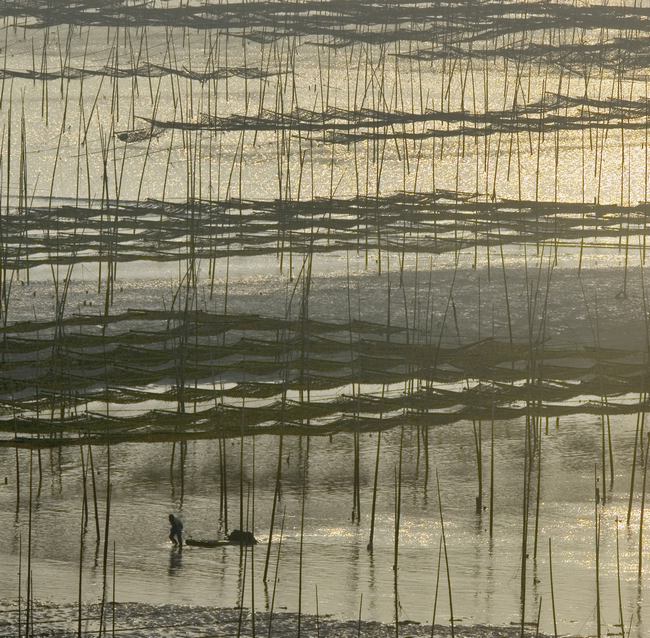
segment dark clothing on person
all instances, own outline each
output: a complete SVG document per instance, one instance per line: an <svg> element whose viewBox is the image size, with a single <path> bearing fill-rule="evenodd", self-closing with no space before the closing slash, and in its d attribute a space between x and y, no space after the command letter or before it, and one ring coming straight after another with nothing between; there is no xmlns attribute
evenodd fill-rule
<svg viewBox="0 0 650 638"><path fill-rule="evenodd" d="M182 536L183 529L183 525L180 519L176 518L173 514L169 514L169 521L171 526L169 538L173 544L182 547L183 543Z"/></svg>

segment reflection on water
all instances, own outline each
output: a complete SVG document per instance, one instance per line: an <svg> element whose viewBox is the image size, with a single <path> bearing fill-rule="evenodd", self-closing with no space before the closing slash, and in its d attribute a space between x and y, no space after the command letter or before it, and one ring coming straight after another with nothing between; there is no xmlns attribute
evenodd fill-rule
<svg viewBox="0 0 650 638"><path fill-rule="evenodd" d="M392 623L397 605L398 618L430 623L436 592L438 621L448 623L452 603L455 617L464 623L506 624L520 621L524 430L522 422L495 422L493 537L489 532L489 423L482 423L483 505L476 509L478 479L472 422L430 429L427 455L420 428L404 428L397 580L395 576L395 478L399 460L400 431L387 431L382 436L373 552L367 550L371 511L377 434L360 434L360 522L353 522L354 436L347 434L325 437L285 437L281 460L282 481L266 584L262 582L277 467L278 440L266 436L226 442L227 492L222 492L218 441L193 442L173 448L171 444L120 444L110 448L111 508L109 543L116 542L116 600L251 607L296 610L300 595L302 611L348 618L363 616ZM539 505L529 502L525 620L534 622L541 605L541 628L553 633L549 552L552 547L553 590L558 631L583 634L594 631L596 602L594 466L602 456L600 418L565 419L542 435ZM37 597L69 602L77 599L82 474L79 449L64 448L32 453L32 549L33 591ZM600 588L603 623L612 629L619 621L617 576L620 572L624 618L633 635L643 636L646 582L637 580L641 473L637 470L631 523L625 526L636 418L618 416L612 428L612 476L607 468L607 503L601 507ZM2 598L17 598L19 553L23 552L23 580L29 536L29 452L20 451L21 501L16 510L12 452L1 451L8 484L1 489L1 553L6 569L0 584ZM84 540L84 598L99 600L103 581L103 538L108 450L95 447L97 505L101 543L96 542L92 489L88 486L88 522ZM230 530L241 525L253 530L260 542L255 550L232 547L171 549L167 540L169 510L182 510L187 537L218 538L225 532L219 504L226 503ZM437 496L436 471L439 477L451 587L449 594ZM303 480L305 484L302 575L300 565ZM620 545L617 570L616 518ZM650 566L646 542L643 549L646 567ZM283 519L282 546L278 543Z"/></svg>
<svg viewBox="0 0 650 638"><path fill-rule="evenodd" d="M168 572L169 576L181 576L180 571L182 567L183 561L183 549L181 548L172 547L170 551L169 560L169 568Z"/></svg>

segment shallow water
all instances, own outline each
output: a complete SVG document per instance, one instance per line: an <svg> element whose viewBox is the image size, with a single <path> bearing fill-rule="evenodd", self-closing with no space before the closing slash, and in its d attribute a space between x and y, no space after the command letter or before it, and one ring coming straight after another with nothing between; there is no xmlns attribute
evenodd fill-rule
<svg viewBox="0 0 650 638"><path fill-rule="evenodd" d="M543 131L534 118L518 133L452 134L469 114L497 113L502 119L555 93L575 99L638 101L649 94L644 74L601 68L596 57L589 75L538 60L525 64L499 57L458 61L452 72L447 58L421 64L403 57L411 43L360 41L338 48L317 32L261 43L242 34L150 25L34 26L29 18L4 22L4 69L56 72L68 67L98 72L70 79L1 78L0 198L3 224L31 213L25 205L91 206L158 199L185 203L189 198L266 200L374 196L439 189L496 198L631 205L648 199L648 130L641 110L630 116L612 106L605 127ZM12 382L1 398L0 482L0 600L24 606L28 569L34 599L53 601L56 612L36 604L35 621L76 610L80 576L83 603L107 599L141 604L126 611L161 619L177 615L202 630L211 620L166 604L266 610L272 605L292 616L277 632L292 631L297 612L380 622L413 621L448 625L451 616L481 634L480 624L514 628L521 620L525 420L482 422L482 508L476 509L478 484L474 425L468 420L429 428L426 454L422 415L404 412L397 427L382 433L374 549L367 551L378 433L360 432L361 521L353 522L353 433L283 439L282 486L267 583L262 582L275 484L279 438L265 434L227 441L227 489L222 486L218 440L94 446L98 527L103 541L109 472L111 489L109 542L97 544L91 482L87 530L82 534L82 454L76 445L16 453L10 443L23 422L16 419L16 400L32 391ZM544 297L544 334L551 347L613 347L646 352L645 249L634 235L629 241L562 241L556 254L554 240L429 255L403 253L397 245L376 252L316 253L310 262L309 317L340 324L356 319L394 326L413 325L418 339L428 324L444 346L459 346L486 338L524 343L541 324L541 302L532 310L532 288ZM647 542L639 549L642 466L639 451L630 524L625 525L637 414L616 415L605 422L587 405L581 415L541 421L540 501L529 508L524 619L549 634L558 633L596 634L599 586L603 630L643 637L648 629ZM191 303L203 311L298 318L306 261L301 253L215 259L214 291L210 292L208 260L191 263L197 276ZM71 278L64 314L100 317L104 310L108 256L101 260L12 271L3 322L52 320L64 278ZM297 129L192 131L201 116L254 116L266 109L283 115L303 109L455 114L453 120L378 127L388 138L331 145L320 130ZM112 315L130 308L168 309L183 286L191 259L180 237L178 257L164 263L147 258L117 265ZM173 550L167 540L167 515L181 512L188 537L213 538L238 526L251 528L261 542L253 551L234 548ZM644 34L626 13L631 30L575 29L569 24L547 34L554 44L581 43L628 41ZM122 404L89 403L84 408L124 416L156 409L176 411L175 403L151 400ZM115 134L148 126L146 117L190 127L166 129L153 139L124 144ZM197 386L282 380L236 368L218 377L195 379ZM267 78L190 79L186 73L239 67L270 72ZM487 39L485 48L545 41L546 31L526 30ZM403 432L398 568L395 572L395 487ZM144 62L167 68L161 76L111 77L110 68L132 70ZM494 432L494 530L489 535L490 435ZM330 401L355 392L353 383L310 396ZM388 387L357 385L356 391L398 394L409 389L395 382ZM175 387L172 373L144 389L158 393ZM62 243L88 231L81 227L52 231ZM58 260L58 244L26 257ZM453 45L466 47L472 32L454 29ZM585 106L556 109L555 116L584 115ZM599 372L571 359L584 381ZM602 402L602 397L581 393L570 403ZM596 516L602 521L598 563L596 559ZM228 521L219 515L221 495L227 494ZM443 513L447 560L440 560ZM636 398L629 392L609 399L629 404ZM595 482L608 501L596 507ZM603 432L611 425L611 463ZM277 542L281 518L285 523L281 549ZM638 578L639 553L647 568ZM422 141L405 137L430 132ZM551 591L549 540L553 550Z"/></svg>
<svg viewBox="0 0 650 638"><path fill-rule="evenodd" d="M110 447L111 505L106 597L112 600L115 567L115 599L157 605L171 603L225 607L240 604L266 611L273 597L280 519L286 514L274 605L275 610L317 612L343 620L361 617L390 624L397 618L430 624L434 607L441 531L436 474L439 478L449 562L454 618L466 625L507 625L520 622L525 420L495 422L494 532L489 535L489 465L491 422L482 422L483 512L476 513L477 475L473 423L466 421L429 428L428 475L421 431L405 413L397 595L394 580L395 475L399 460L400 427L383 433L373 553L367 552L377 434L361 433L361 522L352 523L353 437L349 432L327 437L285 437L282 464L282 498L278 509L267 585L262 582L277 464L278 438L261 434L244 440L244 471L239 473L240 441L227 440L228 530L240 526L240 477L244 496L244 526L252 528L261 543L250 553L234 548L173 550L167 540L169 511L182 512L188 537L214 538L222 534L227 523L219 518L220 482L218 440L188 442L181 463L181 445L134 443ZM541 600L540 628L553 633L549 564L549 538L553 549L553 581L558 632L585 635L596 632L596 601L594 467L602 465L601 417L587 414L542 421L542 467L537 549L535 560L535 506L530 505L525 620L535 623ZM33 452L31 565L35 598L73 605L78 597L82 471L78 446L40 452ZM553 275L549 299L548 337L552 346L594 345L592 316L597 294L602 345L631 349L643 340L642 299L634 293L626 301L615 298L624 274L614 257L608 267L597 261L576 278L575 256L565 253ZM431 285L426 274L406 270L402 278L408 305L415 302L416 280L420 298L446 299L453 279L460 333L471 340L487 336L508 339L501 277L489 277L485 263L471 269L472 255L463 255L458 270L450 257L439 257ZM603 625L613 631L619 620L616 556L616 521L626 517L637 415L611 416L614 486L610 489L608 451L605 459L608 502L601 510L600 587ZM25 596L29 517L29 451L20 450L21 505L16 509L15 451L1 448L0 463L8 482L0 487L0 559L6 566L0 589L2 599L17 601L19 568ZM292 285L283 274L234 260L230 266L229 311L283 316ZM641 473L638 463L631 525L619 524L621 593L625 628L635 637L645 633L645 580L637 580ZM347 259L341 255L315 259L309 309L323 321L338 321L347 314ZM115 313L130 307L157 307L173 295L173 272L141 280L126 269L116 296ZM360 319L374 321L385 311L387 277L364 271L363 258L356 258L351 305ZM85 603L98 602L103 592L103 544L97 545L91 486L88 482L89 518L84 540L82 583ZM526 274L521 255L511 250L507 258L514 336L527 338ZM15 289L15 319L47 315L52 293L46 278ZM83 300L103 304L89 278L72 281L68 308L93 313L95 306L82 306ZM97 473L98 521L104 536L107 448L93 447ZM436 623L449 624L450 604L443 556L439 580ZM304 484L305 505L302 582L300 587L300 518ZM342 386L312 397L330 400L356 389ZM226 282L220 281L211 309L220 311ZM127 415L144 406L117 405L114 412ZM456 331L447 324L443 343L455 343ZM639 270L630 271L630 289L639 290ZM393 325L403 325L402 308L393 309ZM394 395L406 390L400 383L384 390ZM438 327L444 310L433 303ZM529 256L529 275L540 258ZM478 313L478 282L482 285L481 309ZM149 406L174 410L172 404Z"/></svg>
<svg viewBox="0 0 650 638"><path fill-rule="evenodd" d="M166 539L168 512L181 511L188 537L213 538L220 534L218 449L216 441L188 443L182 468L177 444L173 469L171 444L130 444L111 447L111 507L108 564L108 596L112 598L112 570L115 565L116 601L229 606L239 603L243 565L247 565L243 605L261 610L269 607L276 572L277 544L273 544L269 583L262 583L277 454L277 439L261 436L244 440L245 517L261 543L252 552L241 552L237 547L174 550ZM463 422L430 430L428 478L422 445L418 456L416 433L405 418L397 590L399 619L431 623L441 531L435 478L439 478L450 570L454 617L464 624L506 625L519 619L523 460L523 429L520 422L495 422L494 533L490 540L488 512L475 513L477 483L472 423ZM352 436L285 438L282 463L283 479L279 518L286 517L277 575L275 609L298 609L300 518L304 476L305 517L301 607L305 613L316 613L316 587L319 613L346 619L362 616L386 623L394 622L394 478L399 456L400 430L383 433L374 551L367 552L376 434L361 434L361 523L352 523ZM540 601L542 630L553 633L547 542L552 539L554 590L558 629L561 633L586 634L595 631L595 569L594 468L600 459L601 427L599 418L582 417L552 422L542 437L542 466L537 555L534 559L535 513L531 506L527 569L530 573L526 618L535 621ZM33 453L31 570L36 598L71 603L77 600L81 477L78 448L41 452L42 475L39 482L37 455ZM612 418L613 490L607 474L608 502L601 510L600 582L604 625L612 629L619 621L616 558L616 518L625 521L635 418ZM2 491L2 561L6 568L0 592L3 599L17 599L19 554L22 543L24 577L28 539L28 452L20 452L22 489L20 508L15 510L15 476L9 473ZM645 584L637 580L640 476L638 472L631 526L619 522L620 572L625 624L636 637L645 634ZM83 560L84 601L93 602L101 596L103 545L96 548L92 500ZM229 528L239 527L239 473L233 470L240 456L239 441L227 441ZM106 449L95 448L100 526L103 534L105 502ZM438 622L449 622L449 602L443 558L438 603ZM482 423L485 505L489 497L489 423ZM11 469L13 452L2 450L2 467Z"/></svg>

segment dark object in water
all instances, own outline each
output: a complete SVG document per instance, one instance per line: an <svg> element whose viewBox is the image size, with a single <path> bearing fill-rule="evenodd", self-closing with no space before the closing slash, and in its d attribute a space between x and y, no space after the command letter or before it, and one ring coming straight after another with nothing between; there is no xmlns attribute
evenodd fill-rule
<svg viewBox="0 0 650 638"><path fill-rule="evenodd" d="M231 544L244 545L254 545L258 543L254 536L252 532L235 529L231 533L227 535L228 540Z"/></svg>
<svg viewBox="0 0 650 638"><path fill-rule="evenodd" d="M227 546L231 545L250 546L258 543L253 534L248 531L234 530L229 534L228 534L226 539L186 539L185 544L189 546L212 548Z"/></svg>
<svg viewBox="0 0 650 638"><path fill-rule="evenodd" d="M116 132L115 134L119 140L128 143L144 141L158 137L164 133L164 129L152 126L144 128L126 131Z"/></svg>

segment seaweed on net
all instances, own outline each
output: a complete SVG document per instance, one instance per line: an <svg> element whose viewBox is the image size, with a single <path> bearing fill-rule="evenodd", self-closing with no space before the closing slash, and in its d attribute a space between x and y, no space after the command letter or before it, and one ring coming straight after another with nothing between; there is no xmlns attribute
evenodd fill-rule
<svg viewBox="0 0 650 638"><path fill-rule="evenodd" d="M621 5L589 5L541 2L514 2L502 3L469 1L455 2L417 2L402 3L355 0L288 2L241 2L171 6L157 3L130 4L124 0L101 3L91 0L79 0L73 3L32 0L28 2L1 2L0 16L23 19L28 26L52 26L61 24L111 26L158 26L225 30L256 41L293 37L330 39L332 43L342 46L356 42L383 43L402 41L436 42L443 38L451 42L487 42L504 37L513 37L542 31L551 32L573 31L596 32L602 29L612 34L619 33L622 40L630 31L642 35L650 30L647 8Z"/></svg>
<svg viewBox="0 0 650 638"><path fill-rule="evenodd" d="M480 137L500 134L528 133L532 131L540 135L562 131L602 129L645 130L649 105L646 99L629 100L612 98L601 99L546 93L540 101L487 112L473 112L463 109L453 111L427 109L420 112L391 111L365 108L347 109L332 107L317 111L301 108L288 111L274 111L262 108L257 115L234 114L227 116L218 116L211 114L200 114L193 120L151 118L141 117L144 122L157 129L174 129L188 131L287 131L292 133L303 132L327 143L349 145L367 140L388 139L411 140L453 137ZM404 130L405 125L422 124L422 130ZM432 127L424 128L429 123Z"/></svg>
<svg viewBox="0 0 650 638"><path fill-rule="evenodd" d="M249 66L216 67L209 71L201 72L185 68L180 68L150 63L141 63L136 66L120 67L107 65L103 67L94 69L85 67L81 68L66 66L57 71L22 70L16 69L0 69L0 79L10 79L15 78L46 81L61 79L75 80L93 77L129 78L134 77L152 78L173 75L201 82L220 79L233 78L256 79L267 78L282 74L282 71L264 70Z"/></svg>
<svg viewBox="0 0 650 638"><path fill-rule="evenodd" d="M461 43L444 39L431 46L413 48L407 51L403 50L392 54L400 58L415 60L422 62L434 62L446 59L470 59L488 63L500 58L520 64L535 64L552 67L577 75L588 75L594 64L603 71L613 74L633 75L638 78L640 72L645 70L650 63L650 54L648 50L650 38L646 36L629 37L623 34L605 38L603 34L610 31L595 32L593 38L582 38L578 41L562 41L562 32L555 33L559 37L550 37L545 41L546 30L542 31L543 37L539 40L539 31L532 31L498 47L496 37L490 45L482 46L474 46L475 42Z"/></svg>
<svg viewBox="0 0 650 638"><path fill-rule="evenodd" d="M438 190L432 193L398 193L377 197L362 197L285 201L261 200L195 201L183 204L154 201L106 206L102 209L68 205L57 207L29 207L3 216L3 240L4 266L7 270L33 268L42 265L97 262L109 258L115 263L142 260L153 262L178 261L180 250L192 250L196 258L215 258L239 255L272 255L278 253L278 240L282 241L284 250L296 253L327 253L362 248L367 251L391 248L422 254L436 254L482 246L547 242L555 246L617 246L621 237L646 236L649 230L650 203L626 206L589 203L498 199L472 193ZM107 232L106 219L111 216L111 232Z"/></svg>
<svg viewBox="0 0 650 638"><path fill-rule="evenodd" d="M164 133L164 129L153 126L138 129L118 132L116 132L116 137L121 141L128 143L134 143L158 137Z"/></svg>
<svg viewBox="0 0 650 638"><path fill-rule="evenodd" d="M0 422L0 430L25 434L63 433L114 438L118 440L163 440L167 437L235 436L243 426L246 432L296 432L329 433L343 429L381 429L395 424L407 412L409 420L435 425L471 418L487 418L495 405L497 418L515 418L527 410L544 417L574 413L619 414L642 408L642 401L616 401L621 393L643 393L646 383L646 362L638 353L619 349L573 345L550 347L545 344L532 344L538 366L545 374L530 379L531 344L489 339L457 346L406 342L403 329L367 322L334 323L321 321L280 319L253 315L223 315L150 310L134 310L105 318L105 325L112 330L97 331L95 317L71 316L63 320L60 332L52 334L52 322L26 322L3 328L7 347L0 377L0 402L14 417ZM345 387L388 386L406 382L412 389L405 392L367 390L348 395ZM301 395L304 390L330 392L325 396L291 402L286 393L289 389ZM191 413L177 409L178 401L195 404ZM109 411L98 414L91 406L99 403ZM171 322L171 331L160 326L161 322ZM229 379L227 386L216 383L216 379ZM191 333L190 341L179 337ZM605 396L607 401L590 399Z"/></svg>
<svg viewBox="0 0 650 638"><path fill-rule="evenodd" d="M258 434L311 435L320 436L346 432L373 432L391 429L408 420L409 424L430 428L470 420L500 420L520 419L526 416L561 417L573 414L613 415L632 414L648 410L650 403L643 401L632 403L589 401L581 404L563 403L545 405L537 402L531 408L522 400L519 405L506 403L494 407L494 401L481 405L467 406L454 412L439 409L439 403L433 403L428 410L419 405L417 410L411 411L407 405L398 414L378 412L376 416L363 413L331 413L314 402L302 404L299 409L285 405L267 409L246 408L246 413L235 407L220 407L189 413L180 413L176 411L154 411L129 417L109 416L88 411L64 420L54 420L17 417L8 432L17 435L0 440L0 447L36 448L41 447L75 445L84 442L100 444L127 442L155 442L248 436ZM356 400L348 406L351 410L359 409Z"/></svg>
<svg viewBox="0 0 650 638"><path fill-rule="evenodd" d="M349 322L338 325L301 320L292 322L254 316L140 311L102 319L101 331L91 329L98 317L8 327L3 333L6 359L0 378L3 406L13 412L19 432L62 432L137 439L227 435L270 430L323 433L346 429L378 429L399 423L405 412L413 422L435 424L488 416L495 405L497 419L525 414L554 415L574 412L635 410L642 404L616 403L616 394L645 390L646 367L629 354L577 348L543 349L544 376L531 382L529 344L491 342L470 348L434 347L394 339L387 343L385 326ZM646 235L647 206L614 206L518 200L498 200L476 194L438 191L380 197L299 201L193 201L176 205L155 201L93 207L21 207L20 215L3 214L3 258L8 269L109 260L178 261L180 250L191 248L192 258L278 253L278 236L286 248L297 252L340 251L363 244L367 250L395 247L404 252L445 252L487 244L620 240L621 235ZM61 12L64 19L99 24L125 18L126 24L172 22L175 26L236 29L246 23L252 30L274 26L274 38L286 35L329 37L336 42L379 42L397 37L398 30L373 31L373 20L399 25L399 40L445 36L452 46L546 27L563 30L563 19L588 22L593 30L606 20L614 30L643 17L643 13L530 4L457 3L380 5L376 15L363 3L302 3L227 5L218 16L211 6L167 8L82 3ZM541 102L485 113L460 111L387 112L376 109L298 109L221 117L205 114L192 121L144 119L148 127L116 133L121 141L136 143L173 128L187 129L326 132L325 141L340 143L394 136L402 138L570 130L589 128L645 128L648 101L585 98L547 94ZM406 383L414 389L386 400L368 391L351 398L341 389L350 385ZM128 71L132 76L173 74L204 82L215 75L148 65ZM278 400L286 391L333 390L337 395L329 400L298 401ZM486 50L486 55L540 56L549 48L517 45ZM439 121L451 126L418 133L388 131L390 127ZM579 64L594 50L583 43L578 47L560 50L568 64ZM87 403L119 404L131 416L99 415ZM212 405L233 397L266 400L264 405ZM86 70L66 70L33 79L82 78ZM451 390L440 384L478 379L473 387ZM237 384L227 389L202 387L216 378ZM119 66L87 72L122 78ZM38 3L17 8L38 18ZM608 396L607 403L584 400L585 395ZM425 25L419 32L403 22L416 19ZM189 413L179 407L192 401L202 404ZM153 409L138 404L155 400L162 407ZM73 326L85 329L77 335L65 330ZM107 217L112 217L110 234L104 231ZM171 327L162 331L156 322L167 322ZM164 390L148 393L147 384ZM54 15L42 9L45 22ZM233 330L248 334L236 340Z"/></svg>

